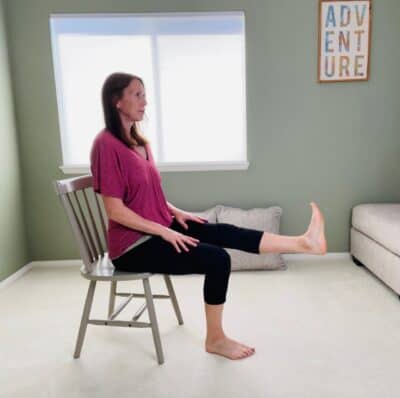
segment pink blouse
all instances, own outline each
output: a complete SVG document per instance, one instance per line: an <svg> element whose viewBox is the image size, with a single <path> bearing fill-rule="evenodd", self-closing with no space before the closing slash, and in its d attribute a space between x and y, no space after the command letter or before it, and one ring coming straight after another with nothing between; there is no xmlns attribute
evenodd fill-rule
<svg viewBox="0 0 400 398"><path fill-rule="evenodd" d="M137 151L128 147L108 131L104 129L96 136L92 146L90 157L94 191L103 195L119 198L123 201L124 205L144 218L168 227L172 224L173 218L168 208L166 199L161 186L162 178L154 162L149 144L145 145L148 159L144 159ZM146 234L123 225L109 219L107 238L110 260L118 257L130 246Z"/></svg>

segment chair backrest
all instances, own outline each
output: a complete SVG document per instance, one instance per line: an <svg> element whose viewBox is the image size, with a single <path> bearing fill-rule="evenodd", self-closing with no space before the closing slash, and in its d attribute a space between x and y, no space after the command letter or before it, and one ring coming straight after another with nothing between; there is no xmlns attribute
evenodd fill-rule
<svg viewBox="0 0 400 398"><path fill-rule="evenodd" d="M106 229L107 216L102 203L98 197L99 195L93 191L92 180L92 175L86 175L78 177L54 181L54 186L68 217L77 244L79 248L80 254L87 272L91 272L95 263L105 255L108 250L107 248Z"/></svg>

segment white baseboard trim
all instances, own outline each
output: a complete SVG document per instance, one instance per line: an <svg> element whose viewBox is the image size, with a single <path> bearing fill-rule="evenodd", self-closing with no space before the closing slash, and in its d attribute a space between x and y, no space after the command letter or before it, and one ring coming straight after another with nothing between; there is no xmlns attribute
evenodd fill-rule
<svg viewBox="0 0 400 398"><path fill-rule="evenodd" d="M1 290L9 286L14 282L21 277L26 273L32 268L32 262L27 264L11 275L5 279L1 281L0 282L0 290Z"/></svg>
<svg viewBox="0 0 400 398"><path fill-rule="evenodd" d="M33 261L24 266L16 272L2 281L0 281L0 290L7 287L21 277L27 272L33 268L38 267L53 267L66 266L81 267L83 264L81 260L77 259L70 260L60 260L38 261ZM327 259L332 260L350 260L351 256L349 252L333 252L322 255L317 255L292 253L282 254L283 259L291 262L300 261L318 261Z"/></svg>
<svg viewBox="0 0 400 398"><path fill-rule="evenodd" d="M32 264L35 267L50 267L69 266L74 266L79 267L77 266L82 266L83 264L82 260L76 259L72 259L70 260L55 260L37 261L33 261Z"/></svg>

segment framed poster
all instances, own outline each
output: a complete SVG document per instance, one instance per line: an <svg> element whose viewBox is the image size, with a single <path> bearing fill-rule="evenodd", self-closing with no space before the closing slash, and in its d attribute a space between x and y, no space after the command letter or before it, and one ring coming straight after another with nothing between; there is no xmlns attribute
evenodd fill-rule
<svg viewBox="0 0 400 398"><path fill-rule="evenodd" d="M318 55L318 82L365 81L369 79L370 50L371 42L371 25L372 21L371 0L319 0L319 22Z"/></svg>

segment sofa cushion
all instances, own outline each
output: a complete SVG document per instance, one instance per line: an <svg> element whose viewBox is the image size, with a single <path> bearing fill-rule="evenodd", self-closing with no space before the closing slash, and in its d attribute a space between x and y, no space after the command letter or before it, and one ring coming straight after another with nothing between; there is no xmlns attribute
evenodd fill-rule
<svg viewBox="0 0 400 398"><path fill-rule="evenodd" d="M352 223L353 227L377 242L395 254L400 255L400 204L360 204L352 208Z"/></svg>
<svg viewBox="0 0 400 398"><path fill-rule="evenodd" d="M283 210L278 206L274 206L267 208L254 208L249 210L245 210L228 206L218 205L216 211L218 223L226 223L235 225L241 227L254 229L279 234L280 218ZM281 255L277 253L257 254L244 252L239 250L225 248L231 257L231 265L233 271L240 270L261 270L286 269L286 265Z"/></svg>

